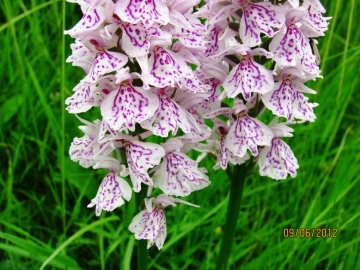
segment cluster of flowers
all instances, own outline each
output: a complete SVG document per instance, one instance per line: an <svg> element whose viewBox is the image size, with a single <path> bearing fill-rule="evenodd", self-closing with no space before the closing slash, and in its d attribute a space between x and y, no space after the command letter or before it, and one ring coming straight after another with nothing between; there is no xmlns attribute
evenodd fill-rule
<svg viewBox="0 0 360 270"><path fill-rule="evenodd" d="M147 185L148 190L144 210L136 215L129 227L137 239L148 239L148 248L155 243L160 250L166 237L166 221L163 208L186 202L177 198L186 196L211 184L204 168L198 168L198 161L209 153L217 158L214 169L226 169L229 164L242 164L252 156L259 166L260 174L276 179L284 179L289 175L295 177L298 163L290 147L280 138L292 136L289 124L315 120L313 109L317 104L309 102L304 93L315 94L303 84L320 76L317 56L314 52L316 42L312 38L324 35L328 22L322 15L325 10L318 0L291 1L209 0L201 5L199 0L67 0L79 4L84 15L73 28L65 32L76 40L71 46L73 54L66 60L83 69L86 75L74 89L74 94L66 100L67 110L75 114L87 111L93 107L100 107L102 119L91 122L79 118L85 126L78 127L85 133L83 137L74 139L70 148L71 160L80 162L80 166L107 169L108 173L102 181L96 196L87 207L96 206L96 216L100 215L102 210L111 211L130 200L133 191L138 192ZM255 118L268 108L275 116L274 120L268 125ZM202 153L196 161L186 155L192 148ZM161 189L162 195L151 197L154 188ZM157 137L160 144L149 142L149 138ZM283 117L286 122L278 122L279 117Z"/></svg>

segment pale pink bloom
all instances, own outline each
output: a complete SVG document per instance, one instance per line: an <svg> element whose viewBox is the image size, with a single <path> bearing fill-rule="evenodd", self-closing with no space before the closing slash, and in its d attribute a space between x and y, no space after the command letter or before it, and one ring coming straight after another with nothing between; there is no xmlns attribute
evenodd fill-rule
<svg viewBox="0 0 360 270"><path fill-rule="evenodd" d="M190 132L186 133L182 136L175 137L185 143L195 143L206 140L210 136L211 132L210 128L205 124L204 119L202 119L202 117L192 110L188 111L191 113L193 118L195 119L197 125L196 129L195 127L191 127Z"/></svg>
<svg viewBox="0 0 360 270"><path fill-rule="evenodd" d="M128 60L128 57L123 54L115 52L104 50L102 50L97 53L90 71L89 72L89 76L87 77L87 81L91 83L96 83L98 80L99 76L104 75L111 72L120 70L123 66L124 67Z"/></svg>
<svg viewBox="0 0 360 270"><path fill-rule="evenodd" d="M132 191L128 183L123 179L116 173L111 170L105 177L102 181L97 193L95 197L88 206L90 208L96 205L96 216L100 216L102 210L108 211L112 211L118 207L124 204L124 199L128 201L131 199Z"/></svg>
<svg viewBox="0 0 360 270"><path fill-rule="evenodd" d="M166 224L166 218L164 212L164 208L170 206L176 207L175 202L180 203L186 204L195 207L199 206L185 202L185 201L161 194L156 198L145 199L145 209L136 215L133 219L128 229L132 232L137 240L143 239L148 240L147 248L149 248L155 243L159 250L163 247L167 235Z"/></svg>
<svg viewBox="0 0 360 270"><path fill-rule="evenodd" d="M88 82L84 81L80 81L80 83L76 86L74 88L75 93L70 97L65 100L65 104L69 106L65 109L67 109L69 113L78 113L85 112L94 107L99 107L103 100L105 95L112 91L116 89L116 85L113 82L113 76L109 75L107 76L103 76L99 78L97 84L92 84Z"/></svg>
<svg viewBox="0 0 360 270"><path fill-rule="evenodd" d="M303 33L308 37L314 37L323 36L325 31L328 29L328 24L330 24L326 21L332 18L328 17L323 17L321 13L325 13L325 10L319 1L313 0L305 1L302 5L303 8L306 8L307 16L304 16L301 21L302 25L300 28Z"/></svg>
<svg viewBox="0 0 360 270"><path fill-rule="evenodd" d="M162 29L172 35L173 38L177 38L181 44L182 44L187 48L193 48L201 51L205 48L206 42L204 38L205 31L205 27L200 21L200 20L195 17L191 14L186 14L186 17L181 15L183 19L184 23L176 24L178 25L168 25Z"/></svg>
<svg viewBox="0 0 360 270"><path fill-rule="evenodd" d="M155 198L145 199L145 209L134 217L129 227L135 238L148 240L148 249L155 243L160 250L163 246L166 236L165 208L178 202L192 205L170 196L187 196L193 192L207 187L210 183L206 169L199 167L199 162L208 154L216 158L214 169L228 169L228 164L239 165L250 159L250 152L258 163L261 175L283 180L289 175L295 177L299 166L291 148L280 138L293 136L289 124L315 120L313 109L317 104L309 102L305 94L315 92L304 85L306 81L321 77L317 60L310 44L314 37L323 35L328 25L327 19L321 15L325 10L318 0L287 0L275 5L268 1L246 0L207 0L201 8L197 7L201 0L68 0L80 5L84 16L73 28L64 32L77 39L71 46L72 54L66 61L82 68L86 75L74 89L73 95L66 99L67 109L71 114L85 112L94 107L99 107L103 118L93 123L80 119L85 125L79 128L85 133L83 137L74 139L70 147L70 158L86 168L103 169L108 171L89 207L96 206L96 216L100 215L102 210L111 211L129 201L133 190L138 193L146 184L147 196L150 197L154 188L159 188L164 193ZM278 123L277 116L269 126L254 118L267 110L292 122ZM191 150L199 151L200 155L194 160L186 154ZM147 137L163 143L158 144L144 141ZM122 177L130 177L132 188L126 180ZM207 119L211 119L213 123L209 129Z"/></svg>
<svg viewBox="0 0 360 270"><path fill-rule="evenodd" d="M237 115L237 120L230 128L225 140L225 147L235 156L241 158L245 156L249 149L254 157L258 155L258 146L263 146L270 145L273 135L270 129L264 124L259 120L248 116L246 112L242 112Z"/></svg>
<svg viewBox="0 0 360 270"><path fill-rule="evenodd" d="M151 199L145 199L146 210L142 211L135 216L129 226L129 231L133 232L135 236L135 239L139 240L144 239L148 240L147 248L149 248L155 243L159 250L163 247L167 235L166 224L166 218L164 212L163 207L153 204L154 198Z"/></svg>
<svg viewBox="0 0 360 270"><path fill-rule="evenodd" d="M243 43L249 45L251 48L262 43L260 35L262 33L269 37L273 37L276 32L274 29L280 29L284 25L285 19L286 8L283 6L275 6L268 2L263 2L253 3L249 0L233 0L233 4L237 7L242 9L243 14L241 18L239 31L240 37Z"/></svg>
<svg viewBox="0 0 360 270"><path fill-rule="evenodd" d="M79 164L83 167L88 168L95 165L100 159L107 158L111 158L108 156L115 148L114 144L112 139L101 142L98 141L98 138L100 126L100 122L101 121L97 120L93 123L83 120L79 118L86 126L80 126L79 128L85 133L83 137L79 138L74 138L69 150L70 159L76 162L79 161Z"/></svg>
<svg viewBox="0 0 360 270"><path fill-rule="evenodd" d="M316 59L312 51L309 38L303 34L300 28L302 24L301 24L300 20L308 15L304 10L300 8L296 10L290 10L286 16L286 23L279 33L275 35L269 45L270 52L273 53L273 58L276 62L275 68L292 67L296 67L314 75L319 75L319 68L316 62Z"/></svg>
<svg viewBox="0 0 360 270"><path fill-rule="evenodd" d="M141 189L141 183L152 186L153 182L147 172L149 168L153 168L154 166L159 164L161 160L164 156L165 152L163 147L154 143L145 142L141 142L136 140L132 140L125 143L126 156L129 169L130 177L133 184L133 188L135 192L139 192Z"/></svg>
<svg viewBox="0 0 360 270"><path fill-rule="evenodd" d="M76 39L74 44L73 42L70 46L72 50L72 55L69 56L66 60L66 62L71 62L73 66L78 66L82 68L86 74L88 74L92 66L96 54L94 53L88 48L78 39Z"/></svg>
<svg viewBox="0 0 360 270"><path fill-rule="evenodd" d="M237 165L243 164L244 162L250 158L250 157L246 152L245 156L241 157L235 156L225 145L225 140L229 130L230 120L226 123L223 121L219 119L216 118L212 120L214 124L213 130L214 132L217 136L212 135L216 141L218 141L217 147L217 151L215 154L217 157L216 163L213 168L215 170L219 170L217 169L221 168L225 171L229 162L232 164Z"/></svg>
<svg viewBox="0 0 360 270"><path fill-rule="evenodd" d="M220 84L218 80L214 78L208 79L201 79L204 83L212 87L209 92L205 93L197 93L196 95L183 91L177 91L174 97L174 100L178 101L180 105L184 107L191 115L193 119L195 119L197 125L192 127L189 132L177 138L185 142L194 143L202 141L207 139L211 135L210 130L205 123L202 115L220 108L221 106L221 102L219 96L221 92L220 88Z"/></svg>
<svg viewBox="0 0 360 270"><path fill-rule="evenodd" d="M284 25L286 9L284 6L275 6L268 2L261 2L253 3L248 0L233 0L231 5L230 3L218 1L211 1L200 9L197 14L197 16L204 16L204 18L210 19L209 24L214 24L226 20L230 15L236 18L240 23L239 34L243 44L249 45L251 48L262 43L260 34L264 34L269 37L273 37L277 29L280 29ZM244 14L240 17L234 12L240 8ZM220 8L222 4L223 8Z"/></svg>
<svg viewBox="0 0 360 270"><path fill-rule="evenodd" d="M80 1L72 0L69 2L76 2L80 5L82 10L84 14L82 18L72 29L64 31L65 34L69 34L72 38L77 38L81 37L85 33L90 31L97 30L101 29L106 21L109 21L109 10L112 10L114 5L111 0L102 0L84 1Z"/></svg>
<svg viewBox="0 0 360 270"><path fill-rule="evenodd" d="M171 41L172 36L169 33L162 31L157 23L152 26L146 28L142 22L135 24L124 22L115 17L114 19L116 23L122 30L123 35L122 36L120 42L122 48L126 53L130 57L136 57L145 56L153 50L155 46L167 46L171 44L172 40Z"/></svg>
<svg viewBox="0 0 360 270"><path fill-rule="evenodd" d="M238 55L240 58L240 63L233 68L227 76L223 84L224 90L219 99L222 99L226 96L233 98L241 93L244 99L248 101L251 97L251 93L257 93L264 94L270 91L274 87L274 82L272 73L263 66L257 63L253 59L253 55L260 54L269 57L272 55L264 50L256 50L252 51L249 46L239 46L236 50Z"/></svg>
<svg viewBox="0 0 360 270"><path fill-rule="evenodd" d="M102 116L112 129L120 131L126 129L133 131L135 130L135 124L151 118L157 110L159 102L157 95L140 87L136 87L132 85L131 81L127 80L120 83L119 89L109 93L104 99L100 107Z"/></svg>
<svg viewBox="0 0 360 270"><path fill-rule="evenodd" d="M316 117L312 108L318 105L315 103L308 103L308 99L303 93L315 94L315 91L305 86L304 83L307 80L304 72L295 68L288 68L283 70L278 82L274 86L273 90L262 96L262 100L267 108L271 110L275 115L284 117L288 120L299 119L305 121L314 121Z"/></svg>
<svg viewBox="0 0 360 270"><path fill-rule="evenodd" d="M247 150L250 150L253 156L258 156L258 146L270 145L273 135L272 131L263 123L259 120L251 117L247 114L248 110L247 106L245 106L241 100L237 100L232 108L222 108L210 113L203 115L204 118L213 118L218 115L226 116L229 120L231 119L230 126L224 143L224 147L228 149L233 155L235 157L243 158L247 154ZM236 116L236 119L234 120L233 116Z"/></svg>
<svg viewBox="0 0 360 270"><path fill-rule="evenodd" d="M123 21L128 23L135 24L142 22L146 28L150 27L156 22L160 24L165 25L169 22L169 10L164 0L149 0L145 1L129 0L116 1L114 13Z"/></svg>
<svg viewBox="0 0 360 270"><path fill-rule="evenodd" d="M202 168L198 168L198 163L191 159L185 154L179 151L183 145L178 139L170 139L168 142L162 145L165 148L166 152L165 156L159 167L154 174L154 187L159 187L166 195L185 196L191 194L191 192L202 189L208 186L210 183L206 174L206 169Z"/></svg>
<svg viewBox="0 0 360 270"><path fill-rule="evenodd" d="M286 126L286 123L277 124L277 117L270 125L269 125L274 134L274 137L271 142L271 145L265 147L261 149L258 157L258 163L260 171L260 176L267 176L271 178L276 180L285 179L289 173L293 178L297 175L296 171L299 167L298 162L292 151L288 145L283 141L278 138L283 137L290 137L294 136L290 133L294 130Z"/></svg>
<svg viewBox="0 0 360 270"><path fill-rule="evenodd" d="M207 25L207 29L205 37L206 45L206 49L204 53L204 60L208 57L212 57L212 59L216 59L216 55L221 55L222 52L227 49L227 45L226 41L229 39L234 37L237 33L229 28L227 23L225 22L227 21L222 21L215 24L209 24Z"/></svg>
<svg viewBox="0 0 360 270"><path fill-rule="evenodd" d="M144 82L148 84L156 87L163 88L168 86L175 87L179 87L192 93L203 92L208 91L209 87L201 82L194 73L191 68L183 59L180 55L171 51L158 46L154 50L145 66L141 66L142 70L142 78Z"/></svg>
<svg viewBox="0 0 360 270"><path fill-rule="evenodd" d="M172 89L168 89L171 91L167 91L164 89L158 89L154 92L157 94L158 100L157 102L158 106L152 116L145 120L141 122L141 126L146 129L152 131L155 135L163 137L168 137L169 131L172 131L172 135L176 135L179 128L185 133L189 133L192 128L199 129L195 120L192 115L173 100L169 97L172 93Z"/></svg>

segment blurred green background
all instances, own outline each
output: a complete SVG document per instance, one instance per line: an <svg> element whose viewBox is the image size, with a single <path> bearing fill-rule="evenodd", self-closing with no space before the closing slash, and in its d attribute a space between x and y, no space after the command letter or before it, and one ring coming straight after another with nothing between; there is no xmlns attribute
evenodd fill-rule
<svg viewBox="0 0 360 270"><path fill-rule="evenodd" d="M127 228L135 212L134 200L111 213L103 213L99 219L86 206L95 195L100 182L104 176L103 172L83 168L69 160L68 149L73 137L83 135L77 128L80 124L76 117L64 111L64 99L71 94L72 89L83 76L82 70L64 62L70 52L71 37L63 36L63 21L68 30L82 17L77 4L66 3L65 15L62 1L26 0L2 0L0 4L0 83L0 269L37 269L44 265L46 269L136 269L136 242ZM360 32L358 28L360 1L338 1L322 0L323 5L328 9L326 15L333 17L325 38L319 38L319 49L322 57L321 68L325 79L307 84L319 93L309 99L320 104L316 109L317 122L296 126L293 138L287 140L300 164L297 178L278 181L259 177L257 170L247 177L237 233L230 261L231 269L360 269L360 135L360 90ZM197 210L184 205L166 209L168 233L164 248L160 252L154 247L149 250L149 262L151 269L214 269L225 218L229 181L221 170L209 173L212 183L209 187L188 197L188 201L202 206ZM337 238L284 238L284 228L337 228ZM85 117L94 120L100 112L95 109Z"/></svg>

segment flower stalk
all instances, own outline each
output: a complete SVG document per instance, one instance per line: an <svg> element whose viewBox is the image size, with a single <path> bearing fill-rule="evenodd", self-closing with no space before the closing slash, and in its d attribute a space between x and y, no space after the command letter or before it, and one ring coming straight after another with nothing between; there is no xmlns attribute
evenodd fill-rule
<svg viewBox="0 0 360 270"><path fill-rule="evenodd" d="M148 264L147 266L148 259L147 240L140 240L138 241L137 250L137 269L140 270L147 270L148 268ZM140 192L135 195L136 205L136 211L139 211L143 209L144 205L144 199L146 198L146 194L147 190L145 186L143 184Z"/></svg>
<svg viewBox="0 0 360 270"><path fill-rule="evenodd" d="M227 211L225 226L221 245L216 268L218 270L222 270L226 269L230 255L233 241L235 237L236 228L239 215L240 211L242 197L246 174L246 164L234 166L233 171L229 176L231 178L230 195Z"/></svg>

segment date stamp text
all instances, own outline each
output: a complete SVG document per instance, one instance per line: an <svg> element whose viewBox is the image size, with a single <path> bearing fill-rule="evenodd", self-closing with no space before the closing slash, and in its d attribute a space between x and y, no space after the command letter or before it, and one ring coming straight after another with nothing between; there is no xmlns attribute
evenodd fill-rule
<svg viewBox="0 0 360 270"><path fill-rule="evenodd" d="M286 238L298 238L296 237L303 238L337 238L338 229L336 228L284 228L283 232L283 236Z"/></svg>

